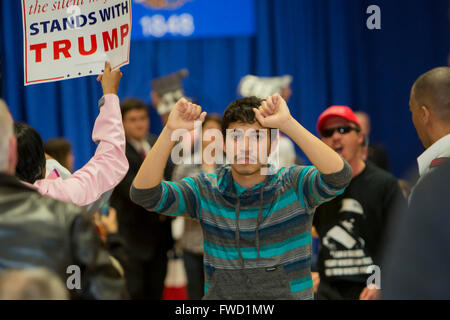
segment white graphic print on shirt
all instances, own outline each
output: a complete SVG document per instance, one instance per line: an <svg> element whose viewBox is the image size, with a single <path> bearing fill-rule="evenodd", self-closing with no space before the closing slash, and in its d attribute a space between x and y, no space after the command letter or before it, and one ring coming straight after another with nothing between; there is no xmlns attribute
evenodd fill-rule
<svg viewBox="0 0 450 320"><path fill-rule="evenodd" d="M342 200L342 205L339 212L340 218L339 223L330 229L322 241L322 245L328 249L329 257L324 262L326 277L339 276L369 274L367 267L374 264L372 259L365 251L365 240L357 236L361 233L357 229L364 215L364 209L356 199L346 198Z"/></svg>

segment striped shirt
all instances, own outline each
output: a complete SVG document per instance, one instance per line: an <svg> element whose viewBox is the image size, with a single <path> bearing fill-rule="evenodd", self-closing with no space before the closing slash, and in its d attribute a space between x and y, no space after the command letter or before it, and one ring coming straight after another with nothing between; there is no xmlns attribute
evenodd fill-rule
<svg viewBox="0 0 450 320"><path fill-rule="evenodd" d="M232 176L230 165L219 167L214 175L204 173L173 182L164 181L159 185L150 189L137 189L132 186L130 193L131 199L148 210L169 216L187 216L198 220L202 226L204 242L205 299L313 299L310 265L312 246L311 230L314 211L316 207L342 193L351 180L352 172L348 163L344 161L344 167L340 172L326 175L322 174L313 166L292 166L288 168L282 168L275 174L267 176L264 182L242 191L238 197Z"/></svg>

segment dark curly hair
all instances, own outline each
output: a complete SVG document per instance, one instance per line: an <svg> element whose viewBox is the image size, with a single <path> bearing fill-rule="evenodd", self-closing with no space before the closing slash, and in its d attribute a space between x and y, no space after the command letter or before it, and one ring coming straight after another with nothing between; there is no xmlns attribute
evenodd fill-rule
<svg viewBox="0 0 450 320"><path fill-rule="evenodd" d="M23 181L33 184L37 180L43 177L46 161L43 142L41 137L35 129L24 123L14 123L14 133L17 139L17 147L18 161L16 169L16 176Z"/></svg>
<svg viewBox="0 0 450 320"><path fill-rule="evenodd" d="M256 122L257 120L254 113L253 108L259 108L261 104L264 100L253 96L251 97L247 97L236 100L230 103L226 109L222 121L222 133L225 138L226 136L226 131L231 123L240 122L252 124Z"/></svg>

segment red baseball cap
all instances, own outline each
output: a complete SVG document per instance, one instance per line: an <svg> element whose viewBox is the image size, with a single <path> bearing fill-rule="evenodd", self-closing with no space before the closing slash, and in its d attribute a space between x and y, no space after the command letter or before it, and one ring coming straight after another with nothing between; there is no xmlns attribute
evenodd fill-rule
<svg viewBox="0 0 450 320"><path fill-rule="evenodd" d="M319 133L322 130L324 123L329 119L333 117L340 117L355 123L360 127L360 124L358 120L350 107L346 106L342 106L336 105L335 106L331 106L328 108L319 116L317 124L317 129Z"/></svg>

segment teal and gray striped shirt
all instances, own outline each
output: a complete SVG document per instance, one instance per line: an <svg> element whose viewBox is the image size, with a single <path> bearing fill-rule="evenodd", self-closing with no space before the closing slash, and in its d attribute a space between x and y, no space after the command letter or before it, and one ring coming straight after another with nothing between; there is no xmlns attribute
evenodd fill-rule
<svg viewBox="0 0 450 320"><path fill-rule="evenodd" d="M169 216L186 216L198 220L203 228L204 245L205 299L313 299L313 294L310 267L311 251L311 231L313 216L316 207L342 193L351 180L352 172L351 168L346 161L341 172L326 175L322 174L313 166L292 166L288 168L282 168L275 174L267 176L264 182L238 193L233 180L230 166L226 165L218 168L215 174L201 174L173 182L164 181L159 185L150 189L137 189L132 187L130 193L131 199L148 210Z"/></svg>

